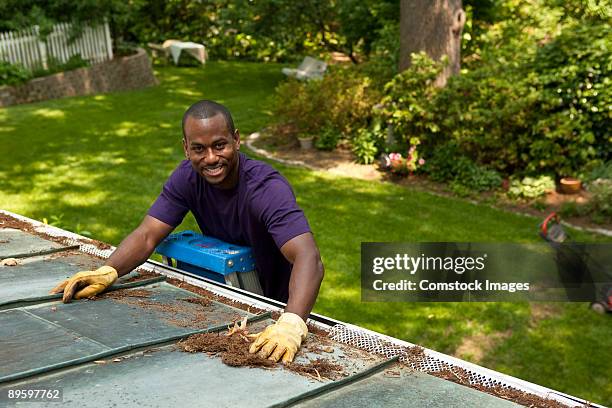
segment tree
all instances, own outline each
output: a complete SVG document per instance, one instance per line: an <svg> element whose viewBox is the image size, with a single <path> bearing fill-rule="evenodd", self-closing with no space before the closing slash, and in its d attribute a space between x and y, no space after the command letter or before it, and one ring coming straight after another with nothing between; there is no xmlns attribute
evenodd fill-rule
<svg viewBox="0 0 612 408"><path fill-rule="evenodd" d="M425 51L429 57L437 61L446 55L448 59L447 65L436 81L436 85L444 86L448 78L452 75L458 74L460 70L460 58L461 36L466 17L461 0L401 0L400 7L400 71L404 70L410 66L412 53Z"/></svg>

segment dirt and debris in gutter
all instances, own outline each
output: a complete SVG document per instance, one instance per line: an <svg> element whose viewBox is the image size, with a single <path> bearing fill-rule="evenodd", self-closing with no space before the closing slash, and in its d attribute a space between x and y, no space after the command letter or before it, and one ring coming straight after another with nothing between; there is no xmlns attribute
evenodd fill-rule
<svg viewBox="0 0 612 408"><path fill-rule="evenodd" d="M260 314L268 311L252 306L247 305L239 301L235 301L219 295L200 287L187 283L175 278L167 278L166 282L176 287L184 289L202 296L235 308L255 314ZM328 331L312 324L308 323L307 325L310 333L319 335L323 337L328 337ZM277 320L281 313L279 312L272 312L271 319Z"/></svg>
<svg viewBox="0 0 612 408"><path fill-rule="evenodd" d="M567 405L561 403L555 400L545 398L509 387L503 387L498 385L492 386L487 386L479 384L471 384L469 379L470 375L469 372L459 367L446 365L442 370L435 372L429 372L429 374L447 380L476 389L482 392L529 407L538 408L567 408Z"/></svg>
<svg viewBox="0 0 612 408"><path fill-rule="evenodd" d="M296 363L294 362L286 365L285 368L298 374L314 378L320 381L327 380L335 380L345 376L344 368L340 365L332 362L329 360L318 358L319 359L312 360L307 363Z"/></svg>
<svg viewBox="0 0 612 408"><path fill-rule="evenodd" d="M2 213L0 213L0 228L8 228L17 229L43 238L66 246L68 241L77 241L86 245L94 245L100 250L105 250L111 248L111 245L103 242L91 239L74 239L63 237L55 236L42 232L36 230L33 225L29 223Z"/></svg>
<svg viewBox="0 0 612 408"><path fill-rule="evenodd" d="M426 356L423 348L419 346L412 346L408 347L402 346L400 353L405 360L410 363L414 363L421 362Z"/></svg>
<svg viewBox="0 0 612 408"><path fill-rule="evenodd" d="M141 270L137 270L138 275L131 277L127 279L120 279L115 283L121 284L144 280L158 277L161 276L155 273Z"/></svg>
<svg viewBox="0 0 612 408"><path fill-rule="evenodd" d="M400 356L400 365L414 370L416 366L419 371L423 371L430 375L457 383L497 397L511 401L528 407L539 408L567 408L567 406L555 400L548 399L532 394L512 388L498 386L489 386L481 384L474 384L469 381L470 373L462 368L442 363L441 369L437 371L429 370L423 370L426 357L427 357L423 348L418 346L398 346L383 340L383 348L394 348ZM385 354L373 353L389 358ZM353 347L358 348L354 344Z"/></svg>
<svg viewBox="0 0 612 408"><path fill-rule="evenodd" d="M184 289L197 294L203 297L235 308L255 314L259 314L267 311L256 307L247 305L241 302L232 300L222 296L216 294L210 291L182 281L178 279L173 278L169 278L165 280L168 283L179 288Z"/></svg>
<svg viewBox="0 0 612 408"><path fill-rule="evenodd" d="M151 291L144 289L122 289L114 291L108 292L97 298L123 299L127 297L132 298L148 298L152 295Z"/></svg>
<svg viewBox="0 0 612 408"><path fill-rule="evenodd" d="M206 307L206 306L210 306L213 302L209 299L205 298L191 297L193 298L180 298L179 300L194 304L195 304Z"/></svg>
<svg viewBox="0 0 612 408"><path fill-rule="evenodd" d="M46 259L58 259L71 257L77 255L83 255L83 253L75 249L70 249L72 250L67 250L56 252L49 254L45 255Z"/></svg>
<svg viewBox="0 0 612 408"><path fill-rule="evenodd" d="M221 353L222 362L231 366L243 366L268 368L280 366L280 363L276 363L249 353L248 349L251 342L245 325L242 330L237 330L236 325L231 335L211 333L193 335L177 344L180 350L188 352L205 352L211 355ZM129 296L133 290L119 290L107 293L97 298L110 297L120 302L173 314L172 318L166 319L169 323L185 327L208 327L201 324L206 314L201 312L186 313L183 307L178 307L174 304L162 304L149 301L138 296ZM319 358L306 363L292 363L283 365L284 368L310 378L320 380L334 380L347 375L341 366L323 358ZM186 283L170 277L167 282L180 288L188 290L203 297L198 297L179 299L184 302L206 307L211 304L213 300L251 313L261 313L266 311L215 294L205 289ZM327 337L327 332L315 326L310 336L303 346L305 350L319 354L333 352L333 348L329 346L332 342ZM190 315L186 318L176 318L180 314ZM281 313L276 313L277 318Z"/></svg>
<svg viewBox="0 0 612 408"><path fill-rule="evenodd" d="M205 333L193 335L182 341L177 344L180 350L191 353L204 352L212 356L221 353L221 358L223 363L230 366L267 367L272 367L276 363L260 357L256 354L249 354L248 349L251 342L245 337L235 334L229 336L219 333Z"/></svg>
<svg viewBox="0 0 612 408"><path fill-rule="evenodd" d="M321 354L323 352L322 347L321 347L308 339L305 343L303 343L301 347L305 350L311 353L317 354Z"/></svg>
<svg viewBox="0 0 612 408"><path fill-rule="evenodd" d="M254 367L267 368L280 367L304 376L321 381L326 380L332 380L345 376L343 367L328 360L319 358L305 363L292 363L284 364L271 361L256 354L249 353L249 348L254 338L249 335L245 317L240 324L236 323L227 333L208 333L192 335L176 344L180 351L193 353L204 352L211 356L220 354L223 364L234 367Z"/></svg>
<svg viewBox="0 0 612 408"><path fill-rule="evenodd" d="M210 311L205 309L213 303L209 299L191 298L176 299L171 303L163 303L149 299L153 293L145 289L120 289L114 291L106 292L102 295L91 298L91 300L110 299L120 303L160 312L165 316L162 319L168 323L178 327L191 328L207 328L211 325Z"/></svg>
<svg viewBox="0 0 612 408"><path fill-rule="evenodd" d="M399 370L395 370L391 369L389 370L385 370L383 375L386 377L399 378L401 377L401 373Z"/></svg>

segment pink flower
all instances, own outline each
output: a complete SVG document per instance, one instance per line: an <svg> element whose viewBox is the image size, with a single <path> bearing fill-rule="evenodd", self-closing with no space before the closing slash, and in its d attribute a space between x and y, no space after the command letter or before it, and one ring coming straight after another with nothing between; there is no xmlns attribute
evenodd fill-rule
<svg viewBox="0 0 612 408"><path fill-rule="evenodd" d="M416 148L416 146L412 145L410 148L408 153L411 155L411 154L415 152Z"/></svg>
<svg viewBox="0 0 612 408"><path fill-rule="evenodd" d="M394 161L399 160L403 159L402 158L401 154L397 153L390 153L389 156L390 160Z"/></svg>
<svg viewBox="0 0 612 408"><path fill-rule="evenodd" d="M419 158L418 164L421 166L425 164L425 160L421 158L420 160Z"/></svg>

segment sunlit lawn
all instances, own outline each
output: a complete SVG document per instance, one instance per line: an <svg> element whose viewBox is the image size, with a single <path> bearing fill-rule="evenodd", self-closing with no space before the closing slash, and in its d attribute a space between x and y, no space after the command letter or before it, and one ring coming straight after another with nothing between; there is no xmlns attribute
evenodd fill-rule
<svg viewBox="0 0 612 408"><path fill-rule="evenodd" d="M454 199L443 198L393 185L338 177L306 170L275 165L290 181L315 233L326 267L326 278L314 311L451 354L462 351L461 355L490 368L604 404L612 404L612 384L608 359L612 348L612 321L610 316L599 316L589 311L585 304L532 305L504 303L463 304L459 303L361 303L360 298L360 242L365 241L432 241L515 242L537 241L536 229L538 220L508 213ZM180 120L184 109L196 99L211 98L228 105L243 136L269 123L269 97L274 87L282 78L279 64L213 63L203 68L164 68L157 71L161 86L138 91L60 100L0 109L0 207L37 219L61 217L62 226L68 229L86 229L96 238L115 244L137 224L158 193L164 180L182 158ZM598 240L602 238L575 232L575 238L583 240ZM190 217L182 227L196 228Z"/></svg>

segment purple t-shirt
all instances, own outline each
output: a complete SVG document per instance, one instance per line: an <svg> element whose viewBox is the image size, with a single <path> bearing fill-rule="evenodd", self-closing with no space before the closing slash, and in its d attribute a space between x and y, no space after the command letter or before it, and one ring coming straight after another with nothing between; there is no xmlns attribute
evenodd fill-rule
<svg viewBox="0 0 612 408"><path fill-rule="evenodd" d="M148 211L149 215L171 226L175 227L179 225L188 211L192 212L203 234L237 245L251 246L253 253L260 282L266 296L286 303L288 296L288 287L292 266L285 258L279 249L289 240L303 233L310 232L310 228L302 210L298 207L292 190L286 179L270 166L262 162L250 159L240 152L238 184L232 189L226 190L216 188L207 183L192 167L188 160L182 161L166 182L161 193Z"/></svg>

